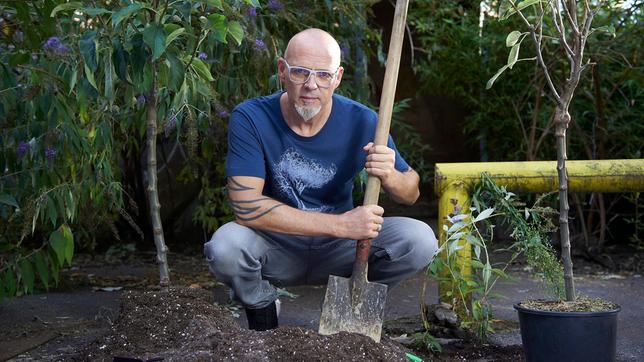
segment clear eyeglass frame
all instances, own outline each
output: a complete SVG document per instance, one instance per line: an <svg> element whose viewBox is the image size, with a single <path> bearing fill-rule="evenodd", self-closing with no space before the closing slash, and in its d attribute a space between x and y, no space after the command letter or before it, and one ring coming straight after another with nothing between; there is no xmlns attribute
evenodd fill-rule
<svg viewBox="0 0 644 362"><path fill-rule="evenodd" d="M286 59L282 58L283 61L287 68L287 72L290 80L296 84L304 84L309 81L311 76L314 75L317 86L323 88L330 88L333 82L336 78L339 68L334 72L326 70L314 70L309 68L297 66L293 66L289 65Z"/></svg>

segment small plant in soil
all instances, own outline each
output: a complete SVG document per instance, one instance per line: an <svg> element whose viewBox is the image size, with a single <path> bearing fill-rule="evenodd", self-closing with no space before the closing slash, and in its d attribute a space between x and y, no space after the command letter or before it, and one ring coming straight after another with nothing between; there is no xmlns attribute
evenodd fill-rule
<svg viewBox="0 0 644 362"><path fill-rule="evenodd" d="M498 185L487 175L483 173L480 183L475 186L469 212L449 216L448 225L444 226L446 233L446 242L440 247L445 257L436 259L428 269L428 274L436 279L449 281L453 288L445 294L454 301L452 305L462 306L463 310L457 311L461 321L459 327L472 332L480 342L485 343L490 333L494 332L491 300L498 296L492 290L499 280L509 278L505 271L520 255L524 255L528 263L547 288L555 297L563 296L563 270L547 240L547 234L555 230L551 220L555 210L540 205L547 195L538 198L532 207L528 207L513 193ZM515 242L505 250L511 252L509 259L503 262L493 263L490 259L489 243L494 240L495 218L511 231L510 236ZM471 259L472 275L462 272L458 252L465 247L466 243L471 245L473 252ZM429 323L425 317L425 328L429 330Z"/></svg>

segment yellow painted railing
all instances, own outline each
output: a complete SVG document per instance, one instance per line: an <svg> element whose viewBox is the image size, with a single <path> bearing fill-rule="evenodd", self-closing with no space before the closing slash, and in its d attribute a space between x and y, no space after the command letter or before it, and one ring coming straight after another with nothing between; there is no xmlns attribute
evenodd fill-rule
<svg viewBox="0 0 644 362"><path fill-rule="evenodd" d="M556 161L528 161L524 162L453 163L440 163L435 165L435 180L434 189L439 198L438 226L439 240L441 246L445 241L445 234L443 227L447 220L447 216L467 212L469 208L469 197L472 186L480 180L481 173L486 172L498 184L504 186L511 192L536 193L557 191L558 183ZM570 192L633 192L644 191L644 159L632 159L628 160L604 160L566 161ZM458 251L461 272L466 275L471 274L470 260L471 256L471 248L463 241L461 242L466 246ZM442 300L449 302L444 293L452 288L448 283L441 283L438 290Z"/></svg>

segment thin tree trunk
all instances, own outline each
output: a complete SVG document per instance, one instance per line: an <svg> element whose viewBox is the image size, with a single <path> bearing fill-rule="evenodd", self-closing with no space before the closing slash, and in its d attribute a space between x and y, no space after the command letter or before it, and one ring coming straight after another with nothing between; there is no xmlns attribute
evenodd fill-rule
<svg viewBox="0 0 644 362"><path fill-rule="evenodd" d="M557 168L559 184L559 199L560 209L559 220L562 254L562 258L564 269L564 277L566 300L570 301L574 301L575 297L575 290L573 276L573 265L571 255L571 247L569 229L569 223L568 180L566 166L567 155L566 146L566 131L570 120L570 116L566 109L558 106L555 114L557 155Z"/></svg>
<svg viewBox="0 0 644 362"><path fill-rule="evenodd" d="M147 126L147 167L148 179L147 190L148 202L153 230L154 240L157 252L157 261L160 271L160 286L166 286L169 284L169 271L167 261L167 248L164 240L164 236L160 213L160 206L157 189L157 164L156 155L157 121L156 98L156 69L155 62L151 64L152 82L151 89L146 98Z"/></svg>

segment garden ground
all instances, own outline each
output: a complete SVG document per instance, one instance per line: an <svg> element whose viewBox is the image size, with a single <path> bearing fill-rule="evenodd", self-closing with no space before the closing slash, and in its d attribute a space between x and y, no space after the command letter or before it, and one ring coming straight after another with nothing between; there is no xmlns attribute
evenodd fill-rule
<svg viewBox="0 0 644 362"><path fill-rule="evenodd" d="M419 318L419 294L424 276L420 274L391 290L387 303L385 337L381 344L372 343L369 338L353 335L319 336L316 332L325 286L288 288L282 296L281 327L276 331L258 332L244 330L245 318L239 306L228 303L227 289L212 279L199 255L170 254L174 288L169 292L160 291L155 285L157 275L153 253L138 253L122 261L78 255L74 268L65 272L63 284L54 292L7 300L0 306L0 361L11 358L15 361L69 359L83 360L110 359L115 356L195 360L207 358L249 360L404 360L407 352L426 358L430 356L399 343L421 327ZM644 280L638 272L613 273L597 267L580 263L577 268L577 284L579 292L587 295L604 297L621 305L618 330L618 361L644 360L644 346L640 343L644 329ZM495 301L495 316L504 321L487 346L476 346L467 340L443 339L443 353L433 356L435 360L515 361L521 356L516 313L512 309L513 302L544 295L537 282L530 278L523 265L518 264L509 272L516 280L501 283L496 291L507 297ZM424 298L426 303L436 303L436 284L429 281Z"/></svg>

